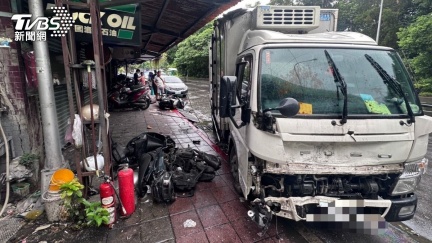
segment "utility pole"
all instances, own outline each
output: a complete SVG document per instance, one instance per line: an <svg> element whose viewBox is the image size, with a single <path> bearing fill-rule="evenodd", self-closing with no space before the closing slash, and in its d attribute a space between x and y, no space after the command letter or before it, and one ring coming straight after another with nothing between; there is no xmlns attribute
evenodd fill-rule
<svg viewBox="0 0 432 243"><path fill-rule="evenodd" d="M376 39L377 44L378 44L380 31L381 21L383 6L383 0L381 0L380 9L379 16L378 25Z"/></svg>
<svg viewBox="0 0 432 243"><path fill-rule="evenodd" d="M43 134L45 157L44 168L41 172L41 193L45 192L48 188L52 174L63 165L63 159L60 146L57 115L56 108L51 67L47 41L39 41L35 40L33 44L35 54L36 68L38 83L38 91L39 95ZM29 0L28 4L32 20L33 21L38 17L42 17L44 16L42 0ZM33 29L35 31L36 24Z"/></svg>

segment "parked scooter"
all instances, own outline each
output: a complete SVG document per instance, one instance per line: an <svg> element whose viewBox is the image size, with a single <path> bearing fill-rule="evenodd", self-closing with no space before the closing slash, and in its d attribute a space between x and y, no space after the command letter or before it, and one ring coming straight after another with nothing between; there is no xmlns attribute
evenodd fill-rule
<svg viewBox="0 0 432 243"><path fill-rule="evenodd" d="M128 86L127 83L121 83L119 82L114 85L113 89L109 92L108 97L108 106L110 110L114 109L129 108L133 108L137 109L146 110L149 106L151 102L151 98L150 95L151 91L149 86L139 85Z"/></svg>

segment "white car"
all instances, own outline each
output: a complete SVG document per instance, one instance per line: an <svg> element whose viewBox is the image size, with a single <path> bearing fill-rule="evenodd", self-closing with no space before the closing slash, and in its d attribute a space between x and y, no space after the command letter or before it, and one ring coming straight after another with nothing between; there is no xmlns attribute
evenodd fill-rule
<svg viewBox="0 0 432 243"><path fill-rule="evenodd" d="M163 77L165 80L165 89L167 94L169 95L173 95L181 97L186 97L188 92L188 88L181 79L175 76L163 76Z"/></svg>

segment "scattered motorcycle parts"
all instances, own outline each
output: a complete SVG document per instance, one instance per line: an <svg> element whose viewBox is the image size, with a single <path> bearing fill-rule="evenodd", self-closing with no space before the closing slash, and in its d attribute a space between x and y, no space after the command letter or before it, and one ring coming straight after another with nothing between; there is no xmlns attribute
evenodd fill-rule
<svg viewBox="0 0 432 243"><path fill-rule="evenodd" d="M131 139L123 150L113 142L113 157L116 162L126 162L130 167L138 170L138 179L135 183L138 196L142 198L147 194L149 185L153 193L154 200L158 202L162 201L166 202L174 200L173 191L188 196L193 196L196 184L201 181L212 181L216 174L215 171L221 167L221 160L216 156L209 154L190 148L180 149L175 147L175 141L168 136L152 132L145 132Z"/></svg>
<svg viewBox="0 0 432 243"><path fill-rule="evenodd" d="M183 109L185 105L183 100L178 97L177 97L170 95L166 95L164 94L161 98L159 102L159 108L163 110L168 109Z"/></svg>
<svg viewBox="0 0 432 243"><path fill-rule="evenodd" d="M175 200L175 196L173 183L171 177L172 177L172 173L167 171L162 171L154 174L154 178L152 183L151 185L151 189L153 197L153 200L157 202L171 202Z"/></svg>

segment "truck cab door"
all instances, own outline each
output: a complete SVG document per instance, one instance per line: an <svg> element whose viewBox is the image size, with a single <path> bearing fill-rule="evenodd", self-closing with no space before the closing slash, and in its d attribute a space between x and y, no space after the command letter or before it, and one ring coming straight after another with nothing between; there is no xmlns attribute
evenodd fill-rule
<svg viewBox="0 0 432 243"><path fill-rule="evenodd" d="M251 111L250 103L252 80L252 67L253 56L250 54L240 58L237 65L236 74L237 79L236 88L236 100L238 108L235 113L234 120L237 124L241 124L238 128L230 127L231 133L236 149L238 161L238 172L240 185L245 197L247 196L247 191L251 184L251 179L248 172L249 165L248 164L249 151L247 143L247 132L246 132L250 122Z"/></svg>

